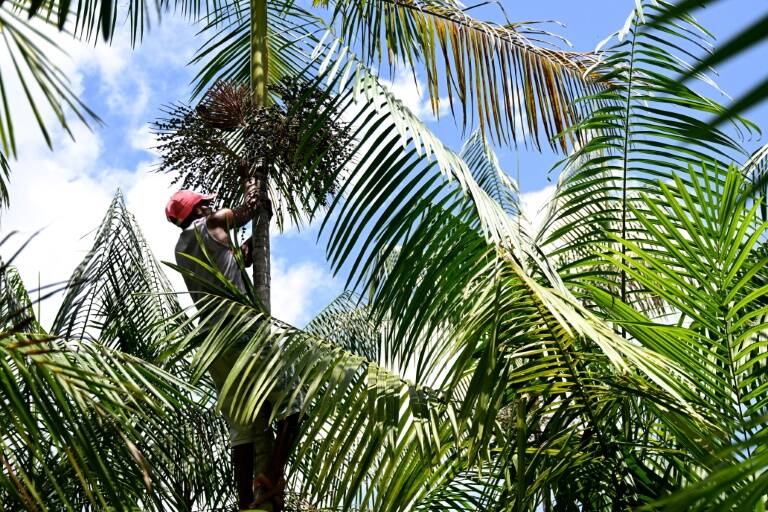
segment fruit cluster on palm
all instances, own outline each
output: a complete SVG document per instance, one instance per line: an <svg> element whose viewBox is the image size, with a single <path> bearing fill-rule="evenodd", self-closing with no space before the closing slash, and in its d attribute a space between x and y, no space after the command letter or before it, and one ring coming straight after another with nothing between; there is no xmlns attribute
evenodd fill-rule
<svg viewBox="0 0 768 512"><path fill-rule="evenodd" d="M218 117L223 83L234 83L253 96L237 105L287 105L286 88L270 87L288 78L323 85L321 94L332 102L304 120L313 135L330 121L343 128L346 151L324 162L318 188L317 160L297 159L290 180L281 180L285 165L264 174L263 196L284 201L283 213L299 226L318 218L331 267L348 276L346 291L302 330L271 317L262 282L242 293L224 280L198 312L182 310L119 195L110 207L91 250L68 284L63 306L49 332L37 323L30 300L12 267L2 265L0 357L0 501L3 507L36 510L204 510L231 507L234 499L226 453L226 434L205 369L220 351L239 341L243 353L224 388L239 419L255 418L279 375L290 365L305 399L305 422L291 461L289 486L298 509L401 511L623 510L637 508L680 510L762 510L768 490L764 419L768 405L766 221L764 201L766 150L750 155L730 133L755 129L750 122L732 117L733 131L706 122L728 112L679 77L704 78L692 57L707 46L709 34L684 12L671 17L668 3L652 0L639 1L614 44L598 55L571 54L533 45L524 25L497 26L472 20L453 0L334 2L330 24L290 1L218 4L208 12L210 38L199 51L201 109L190 109L164 132L172 139L186 127L217 148L201 145L179 159L241 162L253 147ZM425 66L431 98L440 98L441 80L464 120L473 108L481 126L458 155L444 145L380 83L368 66L386 48L392 61ZM501 167L489 143L522 137L537 146L538 132L565 152L555 196L539 232L525 232L517 188ZM115 12L105 0L78 5L94 16L79 26L110 35ZM223 167L203 182L239 199ZM197 318L215 308L229 319L201 334Z"/></svg>

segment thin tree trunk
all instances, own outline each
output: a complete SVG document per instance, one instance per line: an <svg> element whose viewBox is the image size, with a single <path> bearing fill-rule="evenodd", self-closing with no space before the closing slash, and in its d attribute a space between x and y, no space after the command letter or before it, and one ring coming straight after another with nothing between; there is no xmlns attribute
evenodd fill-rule
<svg viewBox="0 0 768 512"><path fill-rule="evenodd" d="M257 211L252 223L253 246L252 250L253 258L253 279L256 292L267 312L271 313L270 286L270 241L269 228L272 215L268 192L268 162L261 160L255 163L254 175L255 173L257 196ZM250 73L252 92L255 106L265 106L267 94L268 57L267 42L267 0L250 0L251 14L251 50Z"/></svg>

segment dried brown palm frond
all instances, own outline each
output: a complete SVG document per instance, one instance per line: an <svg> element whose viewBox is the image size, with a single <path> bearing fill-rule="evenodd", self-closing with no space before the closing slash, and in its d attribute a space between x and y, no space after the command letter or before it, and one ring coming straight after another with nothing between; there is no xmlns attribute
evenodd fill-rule
<svg viewBox="0 0 768 512"><path fill-rule="evenodd" d="M197 107L196 112L204 123L210 127L226 131L231 131L243 126L253 114L254 106L247 86L230 82L219 82L207 93Z"/></svg>
<svg viewBox="0 0 768 512"><path fill-rule="evenodd" d="M608 85L603 78L592 71L599 58L596 53L568 51L562 48L567 41L531 22L497 24L476 19L469 15L469 9L456 0L342 0L338 1L314 0L314 5L333 6L335 21L339 22L341 39L345 45L359 46L361 55L367 63L387 61L425 70L433 114L439 113L441 99L446 95L451 111L467 128L476 119L482 132L496 142L516 144L520 141L540 149L542 140L564 153L581 142L571 130L592 109L589 102L577 103L577 99L593 95Z"/></svg>

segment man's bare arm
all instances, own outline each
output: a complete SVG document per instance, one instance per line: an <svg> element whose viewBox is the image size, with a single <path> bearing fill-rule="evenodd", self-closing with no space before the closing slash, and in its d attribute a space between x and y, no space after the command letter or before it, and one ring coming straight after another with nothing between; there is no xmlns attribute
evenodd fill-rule
<svg viewBox="0 0 768 512"><path fill-rule="evenodd" d="M254 179L243 177L243 185L245 193L245 199L244 203L234 208L224 208L217 211L207 217L206 224L209 229L223 229L227 231L234 228L239 228L247 224L254 216L257 208L256 193L256 185Z"/></svg>

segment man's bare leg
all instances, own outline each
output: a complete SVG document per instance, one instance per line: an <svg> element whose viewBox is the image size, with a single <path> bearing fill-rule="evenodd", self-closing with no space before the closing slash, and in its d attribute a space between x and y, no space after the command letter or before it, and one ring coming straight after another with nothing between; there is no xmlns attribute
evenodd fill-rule
<svg viewBox="0 0 768 512"><path fill-rule="evenodd" d="M269 425L270 408L264 407L260 412L253 426L253 431L252 435L254 444L253 455L255 478L252 475L252 482L254 490L254 502L251 502L252 508L273 512L274 508L272 504L272 484L264 478L269 472L271 465L272 457L275 447L275 440L273 432Z"/></svg>
<svg viewBox="0 0 768 512"><path fill-rule="evenodd" d="M277 422L276 427L277 434L270 464L268 478L276 488L277 494L273 500L275 512L282 512L284 504L284 499L285 471L290 453L294 445L298 438L300 425L299 414L294 414L284 419Z"/></svg>
<svg viewBox="0 0 768 512"><path fill-rule="evenodd" d="M269 476L275 481L284 478L285 471L290 453L299 435L299 414L294 414L284 419L277 422L276 429L277 433L275 443L271 464L271 473Z"/></svg>
<svg viewBox="0 0 768 512"><path fill-rule="evenodd" d="M238 497L238 505L241 510L246 510L254 500L253 485L254 459L254 447L253 443L246 443L232 447L232 459L236 486Z"/></svg>

